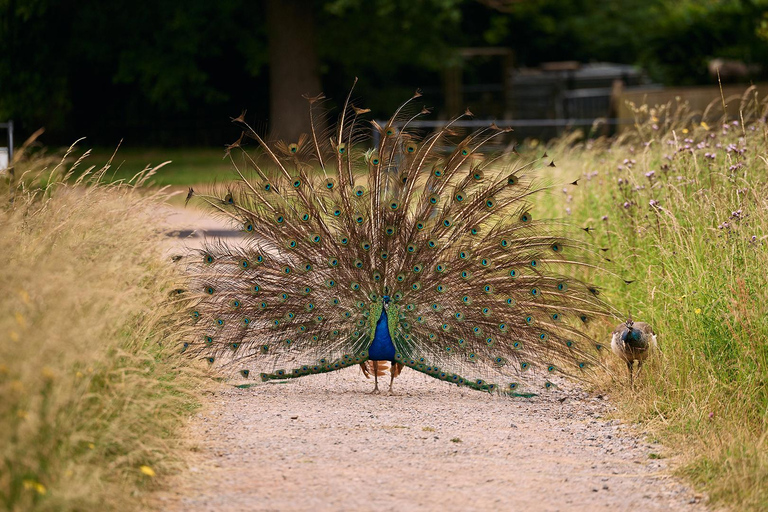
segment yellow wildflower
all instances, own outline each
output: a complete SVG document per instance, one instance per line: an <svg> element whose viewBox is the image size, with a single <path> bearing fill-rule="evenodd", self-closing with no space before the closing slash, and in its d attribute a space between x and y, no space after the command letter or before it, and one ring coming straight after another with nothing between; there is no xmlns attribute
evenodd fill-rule
<svg viewBox="0 0 768 512"><path fill-rule="evenodd" d="M95 444L93 443L89 443L88 447L92 450L95 449Z"/></svg>
<svg viewBox="0 0 768 512"><path fill-rule="evenodd" d="M701 314L702 310L700 308L696 308L694 311L697 315Z"/></svg>
<svg viewBox="0 0 768 512"><path fill-rule="evenodd" d="M683 128L682 131L683 134L686 134L690 131L686 128Z"/></svg>
<svg viewBox="0 0 768 512"><path fill-rule="evenodd" d="M154 470L150 467L145 465L143 465L139 468L142 474L152 477L156 476L156 474Z"/></svg>
<svg viewBox="0 0 768 512"><path fill-rule="evenodd" d="M33 480L28 479L23 481L23 485L24 489L29 490L35 490L38 494L43 495L47 493L46 487L42 484Z"/></svg>
<svg viewBox="0 0 768 512"><path fill-rule="evenodd" d="M83 373L79 371L77 371L75 375L77 379L78 378L79 379L83 377Z"/></svg>
<svg viewBox="0 0 768 512"><path fill-rule="evenodd" d="M709 130L709 127L707 123L703 121L700 124L700 126L704 128L705 130Z"/></svg>

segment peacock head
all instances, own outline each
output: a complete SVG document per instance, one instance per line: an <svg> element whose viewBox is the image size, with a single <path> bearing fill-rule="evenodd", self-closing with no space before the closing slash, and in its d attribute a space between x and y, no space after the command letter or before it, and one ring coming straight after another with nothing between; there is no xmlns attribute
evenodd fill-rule
<svg viewBox="0 0 768 512"><path fill-rule="evenodd" d="M385 309L388 309L388 306L391 300L389 295L384 295L383 294L382 299L384 306Z"/></svg>

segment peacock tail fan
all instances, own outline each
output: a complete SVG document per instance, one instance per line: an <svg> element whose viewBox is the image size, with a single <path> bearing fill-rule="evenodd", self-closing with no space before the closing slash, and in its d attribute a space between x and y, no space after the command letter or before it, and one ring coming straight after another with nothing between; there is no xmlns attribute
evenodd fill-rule
<svg viewBox="0 0 768 512"><path fill-rule="evenodd" d="M259 143L256 155L244 153L251 170L235 169L237 181L202 199L246 234L244 243L210 242L190 257L189 337L183 350L243 379L283 379L337 370L375 358L397 362L435 378L480 390L523 395L552 387L556 373L581 378L600 365L599 345L586 333L585 322L611 314L592 286L575 277L596 268L593 248L576 238L562 236L567 228L559 222L535 219L531 213L534 196L543 189L531 176L540 159L522 166L516 154L489 152L489 142L508 131L493 125L458 138L453 123L471 114L466 112L433 133L420 134L411 124L429 111L413 107L418 92L383 125L372 122L379 144L371 150L365 142L372 123L360 119L368 111L354 106L348 97L335 128L324 134L317 129L293 142L267 142L239 117L245 135ZM318 117L318 97L309 101L313 123Z"/></svg>

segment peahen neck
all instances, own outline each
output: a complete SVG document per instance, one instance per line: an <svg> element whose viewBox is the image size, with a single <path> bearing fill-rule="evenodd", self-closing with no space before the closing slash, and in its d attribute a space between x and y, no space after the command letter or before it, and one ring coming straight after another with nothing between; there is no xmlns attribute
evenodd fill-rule
<svg viewBox="0 0 768 512"><path fill-rule="evenodd" d="M394 361L395 349L389 330L387 313L383 308L381 314L377 322L374 337L368 350L368 356L370 360L379 361Z"/></svg>

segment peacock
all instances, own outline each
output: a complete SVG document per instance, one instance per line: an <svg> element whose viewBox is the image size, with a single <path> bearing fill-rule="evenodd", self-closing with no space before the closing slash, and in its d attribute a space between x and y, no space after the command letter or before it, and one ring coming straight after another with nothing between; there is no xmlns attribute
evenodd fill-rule
<svg viewBox="0 0 768 512"><path fill-rule="evenodd" d="M630 378L630 385L633 385L633 367L634 361L638 361L638 372L639 372L645 359L657 348L657 337L652 327L645 322L633 322L631 314L626 321L618 325L612 333L611 344L611 348L614 354L626 362Z"/></svg>
<svg viewBox="0 0 768 512"><path fill-rule="evenodd" d="M536 219L531 212L536 194L548 188L534 177L537 167L548 165L546 154L522 165L514 147L500 151L491 143L512 130L494 125L463 134L456 123L472 115L468 110L431 133L420 130L414 122L431 111L418 105L419 91L399 107L387 122L363 121L369 110L354 105L350 90L334 127L327 128L323 95L308 98L311 130L294 141L268 141L246 123L244 114L233 120L243 129L239 140L226 148L234 165L235 180L197 197L244 232L243 242L209 241L187 256L188 335L182 350L232 378L255 382L297 378L358 365L376 380L389 365L392 381L405 367L446 382L486 392L528 397L558 384L558 374L582 379L601 364L602 345L592 338L587 327L593 320L612 315L595 287L575 276L600 271L591 245L576 236L564 236L569 227L561 221ZM250 169L243 170L231 153L237 148ZM253 154L244 150L247 139L259 145ZM369 133L377 143L371 148Z"/></svg>

